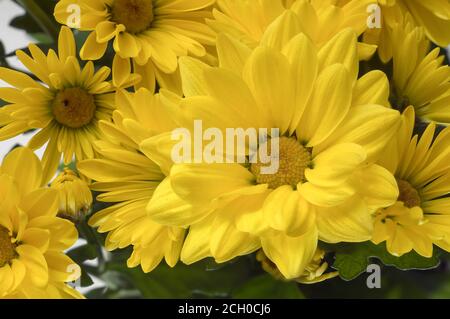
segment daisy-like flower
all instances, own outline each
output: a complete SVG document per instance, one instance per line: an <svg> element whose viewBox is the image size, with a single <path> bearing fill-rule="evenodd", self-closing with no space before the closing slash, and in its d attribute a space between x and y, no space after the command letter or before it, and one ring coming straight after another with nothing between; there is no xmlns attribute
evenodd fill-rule
<svg viewBox="0 0 450 319"><path fill-rule="evenodd" d="M393 80L391 96L391 102L395 108L402 111L407 107L411 105L415 108L416 115L423 120L427 122L434 121L446 125L450 124L450 67L443 64L445 57L439 55L441 49L437 48L429 52L430 43L425 37L423 29L414 27L409 22L395 24L393 28L392 37L393 41L396 45L393 48Z"/></svg>
<svg viewBox="0 0 450 319"><path fill-rule="evenodd" d="M93 201L92 194L86 181L80 179L76 173L66 167L51 183L51 188L58 191L59 201L59 208L58 215L74 221L82 220L88 213Z"/></svg>
<svg viewBox="0 0 450 319"><path fill-rule="evenodd" d="M402 117L402 127L385 152L391 155L384 157L380 163L395 175L400 192L397 202L393 205L379 210L375 216L373 237L372 241L377 244L386 241L387 250L393 255L400 256L413 250L425 257L431 257L433 252L433 243L445 250L450 252L450 200L448 196L450 192L450 129L446 128L435 138L436 124L430 124L420 138L417 135L413 136L415 117L413 107L408 107Z"/></svg>
<svg viewBox="0 0 450 319"><path fill-rule="evenodd" d="M38 158L28 148L17 148L5 157L0 172L0 298L82 298L79 293L65 283L76 280L80 274L80 268L63 252L74 244L77 239L77 231L73 224L66 220L57 217L58 207L58 199L57 192L48 188L42 188L42 167Z"/></svg>
<svg viewBox="0 0 450 319"><path fill-rule="evenodd" d="M178 81L176 72L178 64L176 59L180 56L191 55L198 57L203 57L207 55L207 47L215 44L215 36L211 29L205 24L205 18L209 17L212 6L216 0L187 0L183 1L169 0L60 0L56 5L54 14L57 21L90 33L80 52L81 57L86 60L97 60L103 56L110 41L114 50L121 59L133 59L135 72L142 75L142 81L138 86L144 86L153 91L155 87L155 77L162 87L177 88L178 85L173 83ZM76 26L72 21L74 5L78 6L81 15L79 19L80 25Z"/></svg>
<svg viewBox="0 0 450 319"><path fill-rule="evenodd" d="M100 126L105 138L95 144L99 154L99 158L80 162L77 166L79 171L96 182L90 187L95 191L102 193L96 199L113 205L98 212L89 220L89 224L94 227L98 227L98 231L102 233L108 232L105 245L108 251L133 245L133 252L128 261L128 267L134 267L141 265L143 272L149 272L155 268L164 257L169 266L174 266L178 260L185 233L184 229L177 227L168 227L155 222L147 215L145 208L150 200L154 195L155 190L160 184L171 185L166 177L168 171L144 155L140 150L139 145L142 140L172 129L175 125L161 103L159 95L154 96L150 91L142 88L134 94L120 91L116 94L118 109L113 113L114 123L101 121ZM190 214L191 206L180 199L175 193L170 199L168 211L181 215Z"/></svg>
<svg viewBox="0 0 450 319"><path fill-rule="evenodd" d="M345 5L339 6L336 1L308 0L217 0L218 9L213 10L214 20L207 20L208 24L217 32L224 32L252 48L256 47L261 41L265 41L269 38L273 41L283 41L283 36L276 38L276 25L283 23L281 16L286 13L287 8L290 12L288 19L297 32L304 32L319 48L341 31L347 28L351 28L360 36L367 28L367 7L372 0L351 0ZM376 46L358 43L358 50L361 59L368 59L376 50Z"/></svg>
<svg viewBox="0 0 450 319"><path fill-rule="evenodd" d="M180 259L188 264L212 255L218 263L258 250L261 246L265 254L287 279L299 278L314 257L319 239L329 242L354 242L370 240L372 227L371 213L385 203L393 204L399 194L392 174L373 163L397 129L400 113L378 104L385 103L389 92L388 80L379 72L371 72L358 81L357 37L351 29L343 30L319 51L303 33L297 34L288 25L280 30L281 34L293 36L283 38L285 43L265 43L252 52L237 41L222 35L218 38L219 57L227 57L225 52L234 52L233 56L220 61L222 68L212 68L190 58L182 58L180 62L185 98L172 105L180 126L191 129L195 120L202 120L204 129L213 128L225 134L226 128L265 129L278 128L281 136L271 136L279 143L279 169L275 174L265 175L261 172L262 163L212 163L174 164L170 171L170 185L161 184L154 193L162 195L151 200L147 208L149 214L154 220L164 224L189 228ZM170 204L168 187L193 206L203 208L194 215L170 214L165 207ZM161 139L150 138L141 144L142 151L152 159L171 158L171 149ZM225 152L224 158L231 158L224 149L215 153ZM163 200L165 191L169 196Z"/></svg>
<svg viewBox="0 0 450 319"><path fill-rule="evenodd" d="M424 27L426 35L430 40L440 46L445 47L450 44L450 1L446 0L429 1L417 0L380 0L371 2L380 5L381 23L381 28L374 28L367 30L364 36L364 42L378 45L378 52L382 61L386 63L392 58L393 52L398 45L392 43L392 35L393 27L400 21L407 17L414 26L419 26ZM344 0L343 4L349 0Z"/></svg>
<svg viewBox="0 0 450 319"><path fill-rule="evenodd" d="M70 163L75 155L76 159L92 158L95 154L91 143L99 138L98 123L100 119L109 120L114 106L113 86L107 80L111 70L105 66L95 72L93 62L88 62L82 69L76 57L76 47L73 35L69 28L63 26L59 36L58 55L51 49L46 56L35 44L30 44L31 57L21 51L17 51L17 56L27 69L43 82L34 81L26 74L0 67L0 78L14 87L0 88L0 98L10 103L0 109L0 140L5 140L23 133L31 129L41 129L31 140L28 146L33 149L38 149L48 141L43 158L45 182L50 180L56 171L62 156L65 164ZM122 83L128 82L124 79Z"/></svg>

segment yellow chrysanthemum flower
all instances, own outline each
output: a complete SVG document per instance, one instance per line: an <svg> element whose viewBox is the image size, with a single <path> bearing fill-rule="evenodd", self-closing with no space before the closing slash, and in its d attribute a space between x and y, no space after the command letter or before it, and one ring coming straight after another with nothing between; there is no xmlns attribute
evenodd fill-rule
<svg viewBox="0 0 450 319"><path fill-rule="evenodd" d="M392 255L400 256L413 250L425 257L431 257L433 252L433 243L450 252L450 200L448 196L450 192L450 129L446 128L435 138L436 124L430 124L420 138L412 135L415 121L414 108L408 107L402 117L402 126L397 135L386 151L389 156L384 157L380 164L387 168L395 175L400 192L398 200L394 205L379 210L375 216L373 237L372 241L377 244L386 241L387 249Z"/></svg>
<svg viewBox="0 0 450 319"><path fill-rule="evenodd" d="M98 231L102 233L108 232L105 245L108 251L133 245L133 253L128 262L128 267L135 267L140 264L144 272L149 272L155 268L164 257L169 266L173 266L177 263L184 238L184 229L177 227L167 227L153 221L147 214L145 208L152 197L156 196L155 189L161 184L170 185L170 181L165 177L168 173L163 167L145 156L140 150L139 145L142 140L163 132L171 130L174 125L162 104L159 95L154 96L150 91L142 88L134 94L120 91L116 94L118 109L113 113L114 123L101 121L100 125L105 138L95 144L100 156L96 159L83 161L78 164L78 168L83 174L96 181L91 188L95 191L101 192L97 199L102 202L113 203L113 205L97 213L89 220L89 224L94 227L98 227ZM174 194L168 203L171 211L181 215L190 213L191 207Z"/></svg>
<svg viewBox="0 0 450 319"><path fill-rule="evenodd" d="M59 208L58 215L75 221L82 220L88 213L93 201L92 194L86 181L79 178L76 173L66 167L63 172L58 175L51 183L51 188L58 191L59 203Z"/></svg>
<svg viewBox="0 0 450 319"><path fill-rule="evenodd" d="M167 0L60 0L56 5L54 14L57 21L83 31L91 31L80 52L81 57L86 60L97 60L103 56L110 41L113 45L114 50L121 59L133 59L135 73L142 75L142 81L138 86L144 86L153 91L155 87L155 77L161 86L175 89L178 86L176 72L178 65L178 56L191 55L198 57L203 57L207 55L207 47L215 44L215 35L203 20L211 15L210 10L216 0L187 0L183 1ZM75 4L80 12L79 25L74 25L72 16L78 10L73 10Z"/></svg>
<svg viewBox="0 0 450 319"><path fill-rule="evenodd" d="M80 268L63 252L74 244L77 239L77 231L73 224L56 216L58 209L58 197L56 191L48 188L41 188L43 172L39 159L28 148L17 148L5 157L0 172L0 298L82 298L80 294L65 283L76 280L80 274Z"/></svg>
<svg viewBox="0 0 450 319"><path fill-rule="evenodd" d="M92 158L95 154L91 143L100 137L97 124L100 119L107 120L111 118L111 114L114 107L113 86L106 80L110 73L110 69L106 66L101 68L95 73L93 62L88 62L84 68L80 68L76 55L76 47L73 35L69 28L63 26L59 36L58 55L51 49L46 56L34 43L29 46L31 56L26 55L23 51L17 51L17 56L30 72L37 76L42 83L35 81L25 74L5 68L0 68L0 78L14 87L0 88L0 98L10 103L0 109L0 140L5 140L23 133L31 129L41 129L32 139L28 145L33 149L39 148L48 142L43 158L45 182L50 180L56 171L63 154L64 163L69 164L75 155L76 159Z"/></svg>
<svg viewBox="0 0 450 319"><path fill-rule="evenodd" d="M172 102L179 126L192 129L194 120L201 119L204 129L215 128L225 134L226 128L257 128L279 128L279 171L271 175L262 175L259 163L244 165L233 163L174 164L170 171L171 188L182 198L199 209L195 215L176 215L166 211L171 197L162 200L167 185L160 185L155 192L162 195L152 200L146 210L153 219L163 224L185 227L190 226L181 255L181 260L188 264L212 255L217 262L224 262L238 256L250 253L262 247L265 253L287 279L299 278L315 255L318 239L330 242L348 241L353 242L370 240L372 227L371 213L386 203L394 203L398 193L394 177L381 167L372 164L398 128L399 113L385 107L389 90L387 79L379 72L372 72L358 80L357 37L351 29L343 30L319 51L305 34L296 34L289 26L279 31L284 35L293 35L274 42L266 42L252 52L239 42L224 35L218 37L218 46L221 68L213 68L191 58L182 58L180 62L185 98L177 102L174 97L162 92ZM145 140L140 146L145 154L156 161L162 158L171 158L171 152L169 136ZM232 155L224 151L224 159Z"/></svg>
<svg viewBox="0 0 450 319"><path fill-rule="evenodd" d="M217 32L224 32L252 48L256 47L261 41L266 41L269 37L273 41L283 41L283 36L275 37L277 24L283 23L281 16L284 16L296 31L305 33L319 48L341 31L347 28L352 28L359 36L366 30L368 13L365 11L372 0L353 0L341 7L333 1L313 0L295 0L291 1L279 0L218 0L218 9L213 10L214 20L207 20L209 25ZM377 47L362 43L358 43L359 54L361 59L368 59L375 51ZM288 13L285 8L289 8Z"/></svg>
<svg viewBox="0 0 450 319"><path fill-rule="evenodd" d="M445 47L450 44L450 0L444 0L429 1L419 0L379 0L372 2L380 4L381 23L381 27L370 29L364 34L364 42L378 45L378 52L382 61L386 63L392 58L393 52L398 45L392 43L392 34L394 25L406 18L415 26L420 26L424 27L426 35L433 42L440 46ZM344 3L349 0L343 0Z"/></svg>
<svg viewBox="0 0 450 319"><path fill-rule="evenodd" d="M434 121L446 125L450 125L450 67L447 65L443 65L444 56L439 56L440 49L436 47L433 51L429 52L430 43L425 37L424 33L422 28L415 28L410 24L406 22L397 24L392 28L393 50L393 73L391 98L391 102L396 109L402 110L411 105L415 108L416 115L426 122Z"/></svg>

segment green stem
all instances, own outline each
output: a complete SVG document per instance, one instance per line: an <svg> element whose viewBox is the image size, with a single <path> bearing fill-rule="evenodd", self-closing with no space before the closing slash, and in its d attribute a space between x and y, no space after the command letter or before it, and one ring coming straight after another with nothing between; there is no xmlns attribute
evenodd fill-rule
<svg viewBox="0 0 450 319"><path fill-rule="evenodd" d="M87 223L83 221L78 224L78 230L84 239L86 239L87 243L95 246L97 250L97 254L100 272L103 272L105 265L105 258L103 254L103 251L102 244L99 239L94 229L91 228Z"/></svg>
<svg viewBox="0 0 450 319"><path fill-rule="evenodd" d="M29 13L42 29L44 31L57 43L58 35L58 28L44 11L38 4L36 0L17 0L28 13Z"/></svg>

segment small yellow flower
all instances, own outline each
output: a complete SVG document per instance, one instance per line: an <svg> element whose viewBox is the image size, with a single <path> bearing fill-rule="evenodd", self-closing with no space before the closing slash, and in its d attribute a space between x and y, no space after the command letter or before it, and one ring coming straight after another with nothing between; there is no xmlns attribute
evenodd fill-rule
<svg viewBox="0 0 450 319"><path fill-rule="evenodd" d="M392 34L394 26L399 22L406 19L415 26L423 27L426 35L428 39L440 46L445 47L450 44L450 1L446 0L429 1L427 0L374 0L371 2L380 4L381 12L381 28L377 28L369 29L364 35L364 42L378 45L378 52L382 61L386 63L392 58L393 50L400 46L397 42L392 42ZM341 2L349 2L347 0Z"/></svg>
<svg viewBox="0 0 450 319"><path fill-rule="evenodd" d="M41 129L31 140L28 146L36 150L48 142L43 158L44 170L44 180L48 181L54 176L62 156L65 164L69 164L75 155L77 160L94 157L93 141L99 139L98 120L110 120L114 108L113 87L107 80L111 70L107 67L102 67L96 72L93 63L89 61L82 69L78 61L74 36L68 27L63 27L60 32L58 44L58 55L51 49L46 56L34 43L29 45L31 57L19 50L16 55L29 71L38 77L40 81L35 81L24 73L0 67L0 78L14 87L0 88L0 98L4 100L9 104L0 109L0 140L8 139L23 133L31 129ZM123 81L127 82L131 85L132 81Z"/></svg>
<svg viewBox="0 0 450 319"><path fill-rule="evenodd" d="M105 245L108 250L133 246L133 252L128 261L128 267L135 267L140 265L144 272L151 272L164 258L169 266L173 267L178 261L185 234L185 229L178 227L171 227L154 221L147 213L145 209L151 199L162 195L156 193L157 186L163 185L167 188L163 195L168 195L170 199L156 200L160 205L165 207L167 213L183 216L189 216L193 214L192 207L170 191L170 180L166 177L170 169L169 163L151 160L141 151L139 144L145 139L170 130L175 126L169 114L162 103L159 95L155 95L146 89L140 88L135 94L122 91L117 92L116 97L118 109L113 114L114 122L101 121L100 126L104 138L96 143L96 149L99 155L97 159L85 160L78 163L77 168L81 173L95 181L91 186L92 190L100 192L96 200L113 204L90 217L89 224L93 227L97 227L99 232L108 234Z"/></svg>
<svg viewBox="0 0 450 319"><path fill-rule="evenodd" d="M81 57L86 60L96 60L102 57L107 49L108 43L112 43L114 50L121 59L133 60L135 73L141 74L143 80L139 85L154 91L156 78L160 86L176 89L179 81L176 73L178 65L177 60L178 56L192 55L198 57L203 57L207 55L207 46L215 45L215 36L211 29L205 24L204 19L211 15L210 10L216 0L185 0L181 1L167 0L60 0L55 7L54 14L58 22L90 32L80 52ZM79 26L71 25L71 17L73 13L70 9L75 5L80 9Z"/></svg>
<svg viewBox="0 0 450 319"><path fill-rule="evenodd" d="M430 43L425 37L423 28L414 27L406 21L403 23L400 22L393 27L392 31L393 47L393 76L392 83L391 102L395 108L402 111L407 107L411 105L414 107L416 115L424 121L428 122L433 121L446 125L450 125L450 67L443 64L445 56L439 56L440 48L436 48L429 53Z"/></svg>
<svg viewBox="0 0 450 319"><path fill-rule="evenodd" d="M28 148L16 148L4 160L0 170L0 298L82 298L80 294L65 283L76 280L80 274L80 268L63 252L74 244L78 237L76 229L71 222L57 217L58 205L57 191L47 188L42 188L42 167L38 158Z"/></svg>
<svg viewBox="0 0 450 319"><path fill-rule="evenodd" d="M395 175L399 191L399 197L394 205L381 209L375 214L374 227L372 241L377 244L386 241L387 249L392 255L400 256L413 250L425 257L431 257L433 252L433 243L450 252L450 199L446 196L450 194L450 128L445 129L434 139L436 128L436 124L430 124L420 138L413 134L415 119L414 108L408 107L402 117L402 127L385 152L390 155L383 158L380 163Z"/></svg>
<svg viewBox="0 0 450 319"><path fill-rule="evenodd" d="M67 218L74 221L78 221L83 219L89 211L93 201L92 194L87 183L78 177L76 173L66 167L63 172L58 175L51 183L51 188L58 191L59 201L59 210L58 212L59 216Z"/></svg>

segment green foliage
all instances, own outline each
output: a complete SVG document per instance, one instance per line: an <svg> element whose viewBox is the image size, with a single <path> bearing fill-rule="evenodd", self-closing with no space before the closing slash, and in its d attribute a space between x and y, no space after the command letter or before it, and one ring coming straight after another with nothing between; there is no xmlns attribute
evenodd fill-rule
<svg viewBox="0 0 450 319"><path fill-rule="evenodd" d="M293 282L285 282L276 280L271 276L266 274L254 278L248 281L233 292L233 297L239 299L266 299L270 298L275 299L303 299L304 296L299 289L298 285Z"/></svg>
<svg viewBox="0 0 450 319"><path fill-rule="evenodd" d="M16 28L22 29L32 36L37 36L42 40L43 38L47 42L56 42L58 35L59 26L53 16L53 9L56 3L56 0L42 0L38 1L32 0L14 0L25 9L25 14L14 18L11 22L10 25Z"/></svg>
<svg viewBox="0 0 450 319"><path fill-rule="evenodd" d="M423 257L413 251L400 257L393 256L387 251L384 243L377 245L369 242L358 244L349 244L339 245L334 248L336 252L333 267L338 270L341 278L345 280L351 280L357 277L362 273L366 271L368 265L374 262L375 259L387 266L393 266L400 270L427 269L431 269L437 267L440 261L440 253L438 249L434 249L434 255L430 258Z"/></svg>
<svg viewBox="0 0 450 319"><path fill-rule="evenodd" d="M212 260L204 260L189 266L180 263L172 269L163 262L149 274L145 274L139 267L130 269L126 266L126 261L131 254L131 248L116 251L106 254L102 248L104 239L102 235L89 228L85 221L77 225L81 238L86 239L86 244L70 250L67 254L82 268L81 287L92 285L92 275L103 281L107 286L91 290L86 297L93 298L150 298L154 299L169 298L279 298L299 299L304 297L297 283L280 281L263 272L254 255L242 257L224 264L217 264ZM91 263L94 259L98 262L98 266Z"/></svg>

